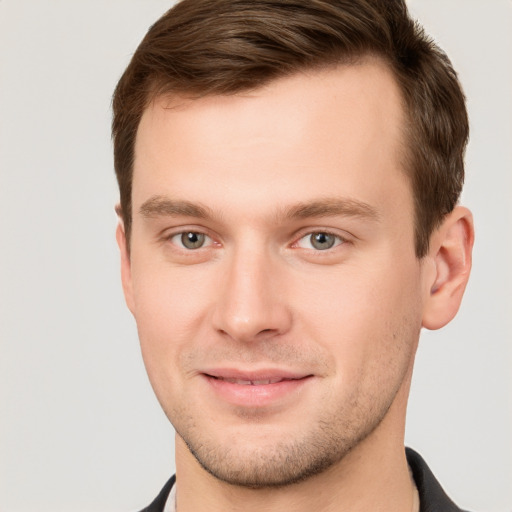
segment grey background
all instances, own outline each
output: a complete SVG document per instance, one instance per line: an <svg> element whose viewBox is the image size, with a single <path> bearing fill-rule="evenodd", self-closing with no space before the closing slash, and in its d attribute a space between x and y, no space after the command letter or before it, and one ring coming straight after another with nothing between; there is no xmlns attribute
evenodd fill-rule
<svg viewBox="0 0 512 512"><path fill-rule="evenodd" d="M104 512L137 510L150 500L173 471L173 434L151 391L139 353L135 324L124 306L119 277L117 248L114 243L116 188L113 172L109 128L111 91L147 27L171 4L160 0L0 0L0 511ZM489 512L512 511L512 206L512 2L508 0L410 0L411 9L452 58L467 93L473 134L467 156L467 184L462 201L475 213L477 238L472 278L459 317L443 331L423 334L409 409L407 443L421 451L449 493L462 507Z"/></svg>

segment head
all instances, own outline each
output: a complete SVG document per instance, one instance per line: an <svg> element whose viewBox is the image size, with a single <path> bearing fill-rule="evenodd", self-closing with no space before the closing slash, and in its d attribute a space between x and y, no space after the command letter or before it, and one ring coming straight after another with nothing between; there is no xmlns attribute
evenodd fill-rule
<svg viewBox="0 0 512 512"><path fill-rule="evenodd" d="M440 328L456 314L468 275L472 234L469 212L455 206L462 182L462 158L467 136L467 123L462 92L446 58L408 17L402 1L293 1L182 0L150 29L120 81L114 97L114 136L115 164L121 192L121 222L117 233L122 255L123 284L127 302L137 322L144 360L155 392L178 434L177 450L222 481L250 487L284 486L327 471L366 445L377 451L400 445L412 365L421 327Z"/></svg>

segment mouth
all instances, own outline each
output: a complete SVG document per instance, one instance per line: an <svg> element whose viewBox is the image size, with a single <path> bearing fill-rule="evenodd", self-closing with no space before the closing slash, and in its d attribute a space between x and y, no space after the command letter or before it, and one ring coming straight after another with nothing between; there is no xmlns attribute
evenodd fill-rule
<svg viewBox="0 0 512 512"><path fill-rule="evenodd" d="M242 372L234 370L209 370L202 374L215 398L232 405L253 408L260 408L265 406L289 403L298 397L299 391L308 383L312 381L314 376L310 374L294 373L277 370L254 372Z"/></svg>
<svg viewBox="0 0 512 512"><path fill-rule="evenodd" d="M285 381L299 380L302 378L279 378L257 379L252 380L235 378L225 377L219 377L211 375L206 375L209 377L226 382L233 384L241 385L246 386L258 386L274 384Z"/></svg>

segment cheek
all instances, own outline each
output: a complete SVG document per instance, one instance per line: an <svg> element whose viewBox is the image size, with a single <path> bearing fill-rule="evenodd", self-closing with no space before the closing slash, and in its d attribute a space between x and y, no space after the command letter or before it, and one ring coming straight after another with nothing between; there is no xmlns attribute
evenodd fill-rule
<svg viewBox="0 0 512 512"><path fill-rule="evenodd" d="M296 317L301 331L331 352L337 361L337 371L342 373L341 378L356 379L370 367L384 367L397 364L396 358L401 354L409 354L413 350L418 337L421 324L421 307L419 299L420 281L415 265L397 268L391 263L387 265L369 265L340 268L338 272L331 272L328 279L320 280L314 277L303 281L295 302L301 309L297 311ZM402 363L405 357L400 356Z"/></svg>
<svg viewBox="0 0 512 512"><path fill-rule="evenodd" d="M208 300L210 286L207 269L194 266L188 267L174 267L166 261L160 261L155 257L145 259L141 256L140 262L135 259L132 264L135 313L137 323L143 325L145 330L155 330L156 336L161 331L164 335L169 329L179 336L181 330L189 328L197 322L198 318Z"/></svg>
<svg viewBox="0 0 512 512"><path fill-rule="evenodd" d="M178 374L180 356L192 339L208 339L199 332L204 328L204 321L208 308L208 285L203 276L184 271L174 272L168 266L160 267L157 263L153 265L146 264L138 268L135 264L133 275L134 300L135 306L134 311L141 347L142 355L151 381L154 387L157 380L172 381Z"/></svg>

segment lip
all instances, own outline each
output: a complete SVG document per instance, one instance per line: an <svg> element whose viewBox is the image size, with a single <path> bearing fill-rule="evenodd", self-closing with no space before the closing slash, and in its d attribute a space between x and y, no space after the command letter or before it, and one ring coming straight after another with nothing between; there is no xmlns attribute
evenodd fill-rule
<svg viewBox="0 0 512 512"><path fill-rule="evenodd" d="M279 404L291 399L312 379L314 375L275 369L271 369L255 371L242 371L234 369L214 369L201 372L202 376L215 396L232 405L253 408Z"/></svg>

